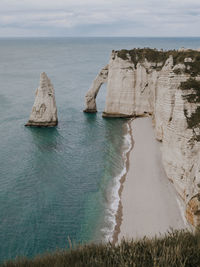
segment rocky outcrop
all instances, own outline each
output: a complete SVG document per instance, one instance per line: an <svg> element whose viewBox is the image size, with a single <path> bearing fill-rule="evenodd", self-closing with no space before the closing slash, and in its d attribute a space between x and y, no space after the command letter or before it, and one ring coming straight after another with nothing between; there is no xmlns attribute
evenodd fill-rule
<svg viewBox="0 0 200 267"><path fill-rule="evenodd" d="M37 88L35 96L35 100L31 113L28 123L24 126L50 127L55 126L58 124L57 111L54 88L50 80L44 71L40 76L40 86Z"/></svg>
<svg viewBox="0 0 200 267"><path fill-rule="evenodd" d="M125 117L142 116L148 113L152 113L153 111L155 93L153 89L154 88L158 78L158 73L154 69L154 64L144 61L143 64L138 63L136 68L134 63L130 60L124 60L117 56L116 52L113 52L111 59L109 63L108 82L107 89L106 106L103 115L105 117ZM149 72L146 71L148 68Z"/></svg>
<svg viewBox="0 0 200 267"><path fill-rule="evenodd" d="M91 87L87 93L85 97L85 107L84 112L93 113L97 112L96 103L96 97L102 84L106 82L107 82L108 74L108 65L106 65L99 73L93 82Z"/></svg>
<svg viewBox="0 0 200 267"><path fill-rule="evenodd" d="M113 51L108 66L107 91L106 104L103 116L108 117L131 117L152 115L152 119L155 130L155 135L158 140L162 142L162 158L164 167L167 175L174 185L177 191L185 203L185 215L189 223L194 226L200 226L200 81L200 52L192 50L166 51L160 51L149 49L134 49L130 51L125 50L117 51Z"/></svg>

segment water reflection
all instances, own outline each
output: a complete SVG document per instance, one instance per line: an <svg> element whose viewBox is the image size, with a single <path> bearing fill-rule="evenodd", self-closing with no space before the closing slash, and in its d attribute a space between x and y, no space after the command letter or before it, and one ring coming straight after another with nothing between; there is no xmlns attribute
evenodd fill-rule
<svg viewBox="0 0 200 267"><path fill-rule="evenodd" d="M85 113L84 111L83 115L84 113L84 118L86 122L90 124L90 123L98 121L97 120L97 113Z"/></svg>
<svg viewBox="0 0 200 267"><path fill-rule="evenodd" d="M62 148L61 141L62 137L59 133L58 129L54 127L48 128L32 127L28 127L30 128L27 128L30 133L31 134L34 145L36 145L39 150L51 152L52 151L60 151Z"/></svg>

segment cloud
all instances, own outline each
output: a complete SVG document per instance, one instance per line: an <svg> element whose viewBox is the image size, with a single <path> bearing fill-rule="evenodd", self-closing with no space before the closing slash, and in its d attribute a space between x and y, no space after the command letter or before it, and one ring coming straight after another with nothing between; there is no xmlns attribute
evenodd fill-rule
<svg viewBox="0 0 200 267"><path fill-rule="evenodd" d="M196 0L167 0L165 1L151 0L76 0L17 0L0 0L0 36L26 36L27 34L31 36L35 35L45 36L49 35L53 36L86 35L123 36L127 35L134 36L185 36L189 35L198 36L199 32L198 26L200 23L200 2Z"/></svg>

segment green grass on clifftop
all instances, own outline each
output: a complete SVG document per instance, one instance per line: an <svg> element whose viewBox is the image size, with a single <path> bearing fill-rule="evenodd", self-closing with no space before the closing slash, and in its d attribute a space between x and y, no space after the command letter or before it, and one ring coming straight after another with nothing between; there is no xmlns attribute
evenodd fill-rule
<svg viewBox="0 0 200 267"><path fill-rule="evenodd" d="M197 80L193 78L189 78L187 81L183 82L181 82L180 87L186 94L183 95L183 98L186 99L189 103L193 103L200 104L200 81ZM185 108L184 112L186 119L187 120L188 128L193 129L193 128L200 127L200 106L197 106L196 110L189 116L187 111ZM198 135L197 135L195 140L198 141L200 141L200 136Z"/></svg>
<svg viewBox="0 0 200 267"><path fill-rule="evenodd" d="M120 266L147 267L196 267L200 266L200 233L193 234L185 231L174 231L161 238L157 238L149 239L145 238L137 241L132 241L128 242L124 241L119 245L115 246L111 244L90 245L80 246L69 251L58 251L54 253L36 257L36 258L32 260L24 259L6 262L3 266L6 267L16 267L49 266L60 267L64 266L71 267L75 266L80 267L84 266L85 267L96 266L100 267L105 266L111 266L116 267Z"/></svg>
<svg viewBox="0 0 200 267"><path fill-rule="evenodd" d="M187 120L188 128L192 129L193 128L200 127L200 106L198 106L195 112L191 114L191 115L189 118L187 111L188 110L184 110L184 114L185 114Z"/></svg>
<svg viewBox="0 0 200 267"><path fill-rule="evenodd" d="M192 75L194 77L200 74L200 52L195 50L177 51L179 50L160 50L148 48L135 48L131 50L122 49L124 50L115 51L117 52L117 56L123 59L124 60L128 60L130 56L132 62L136 65L134 66L136 66L138 62L144 62L145 59L150 62L157 63L162 63L161 67L162 67L171 54L172 57L173 55L174 65L181 63L185 64L186 68L185 72ZM184 62L185 58L191 58L193 62Z"/></svg>
<svg viewBox="0 0 200 267"><path fill-rule="evenodd" d="M189 78L187 81L183 82L181 82L180 87L180 89L184 90L188 90L191 92L188 94L184 95L184 99L187 99L188 102L193 103L200 103L200 81L196 80L192 78Z"/></svg>

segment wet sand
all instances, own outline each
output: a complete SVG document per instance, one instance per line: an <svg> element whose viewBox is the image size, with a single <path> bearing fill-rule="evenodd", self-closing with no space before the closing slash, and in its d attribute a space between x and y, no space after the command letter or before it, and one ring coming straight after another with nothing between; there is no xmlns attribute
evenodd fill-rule
<svg viewBox="0 0 200 267"><path fill-rule="evenodd" d="M145 236L150 237L157 235L166 233L170 228L177 229L187 228L188 227L183 215L180 204L181 202L171 183L166 176L162 163L160 147L160 143L155 139L154 130L152 126L151 118L145 117L147 118L139 118L131 122L132 133L134 141L134 146L130 153L128 161L129 161L128 172L122 184L121 199L118 215L118 233L115 233L114 239L117 241L116 235L119 242L122 238L131 239L137 239Z"/></svg>

